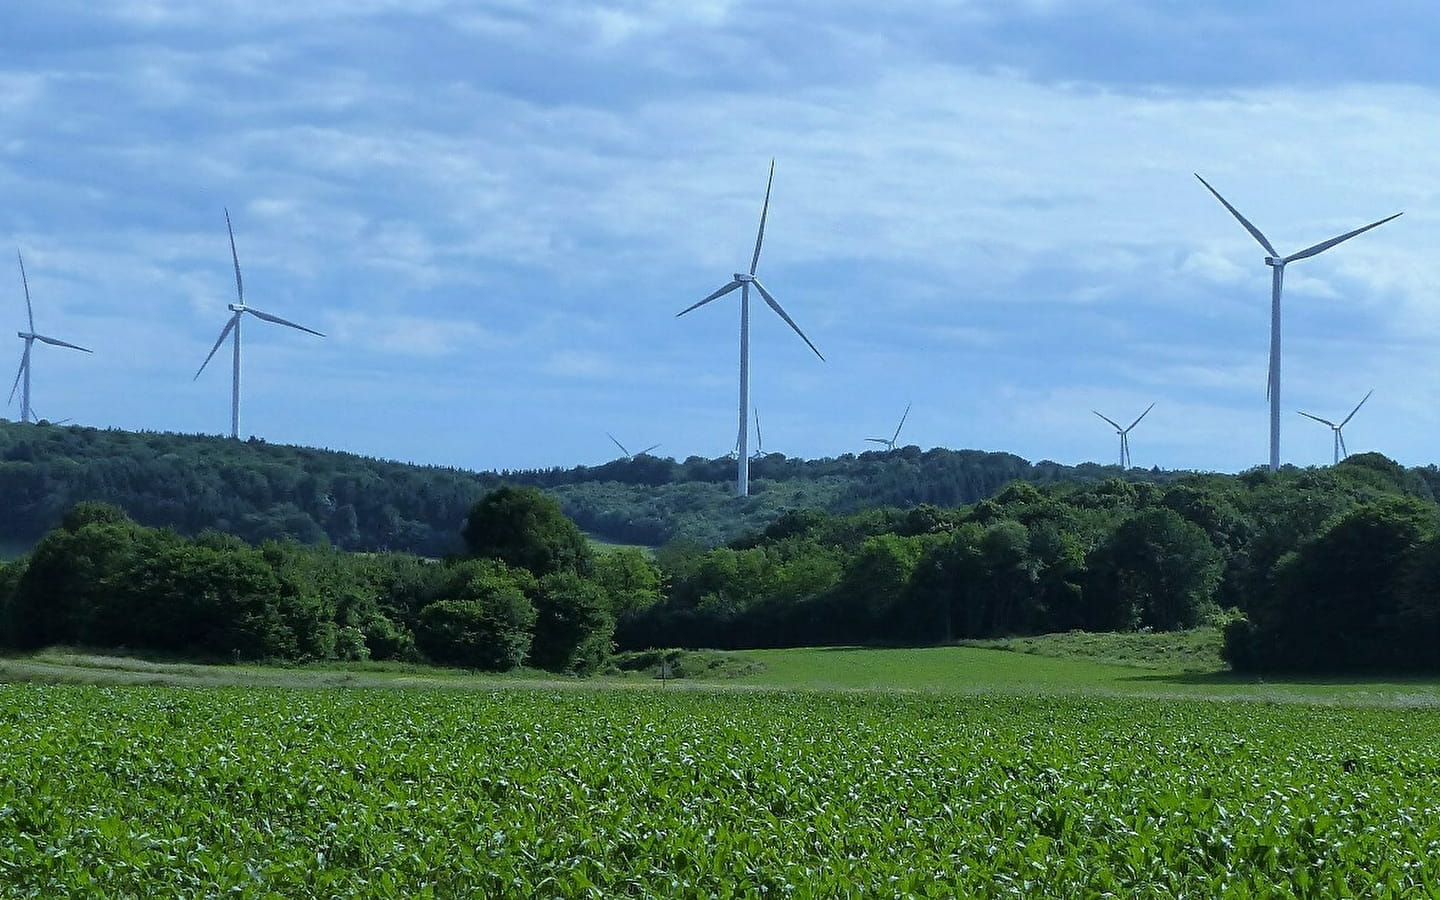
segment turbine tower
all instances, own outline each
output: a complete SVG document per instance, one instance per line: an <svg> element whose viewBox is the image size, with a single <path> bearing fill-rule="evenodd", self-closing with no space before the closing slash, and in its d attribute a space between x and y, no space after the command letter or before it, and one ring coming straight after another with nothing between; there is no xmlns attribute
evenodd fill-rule
<svg viewBox="0 0 1440 900"><path fill-rule="evenodd" d="M900 432L911 408L911 404L907 403L907 406L897 427L891 439L875 438L866 438L866 442L873 442L885 445L888 451L893 451Z"/></svg>
<svg viewBox="0 0 1440 900"><path fill-rule="evenodd" d="M1272 297L1270 354L1267 396L1270 401L1270 472L1278 471L1280 463L1280 449L1281 298L1285 266L1292 262L1311 257L1354 237L1398 217L1400 212L1370 224L1314 245L1282 258L1267 238L1207 182L1196 173L1196 177L1226 208L1267 252L1264 263L1272 268Z"/></svg>
<svg viewBox="0 0 1440 900"><path fill-rule="evenodd" d="M628 461L633 459L638 456L644 455L659 447L659 443L650 446L644 449L632 454L610 433L606 431L607 437L621 450L624 459Z"/></svg>
<svg viewBox="0 0 1440 900"><path fill-rule="evenodd" d="M13 403L16 391L21 388L21 422L32 423L35 419L31 401L31 367L33 344L37 341L51 345L73 349L88 353L93 352L86 348L54 338L36 333L33 318L33 308L28 289L28 283L23 264L23 258L17 249L17 259L19 263L27 309L28 331L17 332L18 337L24 342L24 348L16 379L6 404Z"/></svg>
<svg viewBox="0 0 1440 900"><path fill-rule="evenodd" d="M1131 462L1128 438L1128 433L1154 408L1154 402L1127 427L1122 427L1115 421L1095 410L1091 411L1114 427L1120 438L1120 465L1123 470L1131 467Z"/></svg>
<svg viewBox="0 0 1440 900"><path fill-rule="evenodd" d="M1373 388L1342 421L1337 424L1330 421L1302 411L1296 411L1301 415L1329 426L1333 430L1334 444L1334 464L1338 464L1342 458L1348 457L1348 451L1345 445L1342 432L1343 427L1348 423L1373 393Z"/></svg>
<svg viewBox="0 0 1440 900"><path fill-rule="evenodd" d="M708 296L677 314L681 316L736 290L740 290L739 428L737 450L737 495L748 496L749 464L747 421L746 410L749 406L749 293L752 285L774 312L782 318L823 362L824 357L755 276L762 245L774 170L773 159L753 255L748 273L734 273L731 281Z"/></svg>
<svg viewBox="0 0 1440 900"><path fill-rule="evenodd" d="M192 380L197 380L226 338L233 332L231 436L238 440L241 378L241 320L244 314L248 313L261 320L289 327L321 337L323 333L248 306L244 302L243 285L230 217L226 208L225 214L232 252L237 290L237 303L227 305L233 314L222 330L217 340Z"/></svg>

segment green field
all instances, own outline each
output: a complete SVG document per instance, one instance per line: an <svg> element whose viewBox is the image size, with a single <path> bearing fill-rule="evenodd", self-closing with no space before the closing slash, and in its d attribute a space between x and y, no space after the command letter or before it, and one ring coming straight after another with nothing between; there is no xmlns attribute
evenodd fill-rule
<svg viewBox="0 0 1440 900"><path fill-rule="evenodd" d="M583 681L379 665L295 669L151 662L57 651L1 661L0 743L0 897L295 896L440 897L1233 897L1422 896L1440 881L1440 689L1435 682L1258 683L1212 670L1186 671L1175 658L1205 657L1213 632L1129 643L1071 634L999 648L756 650L721 658L723 677L658 684L646 671Z"/></svg>

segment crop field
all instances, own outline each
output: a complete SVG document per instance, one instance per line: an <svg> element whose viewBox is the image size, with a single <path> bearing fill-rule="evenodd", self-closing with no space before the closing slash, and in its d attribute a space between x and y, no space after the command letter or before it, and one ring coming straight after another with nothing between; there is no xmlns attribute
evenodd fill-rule
<svg viewBox="0 0 1440 900"><path fill-rule="evenodd" d="M1035 896L1200 897L1424 896L1440 879L1440 710L1130 698L645 689L348 690L208 689L11 684L0 690L0 896L202 897L872 897Z"/></svg>

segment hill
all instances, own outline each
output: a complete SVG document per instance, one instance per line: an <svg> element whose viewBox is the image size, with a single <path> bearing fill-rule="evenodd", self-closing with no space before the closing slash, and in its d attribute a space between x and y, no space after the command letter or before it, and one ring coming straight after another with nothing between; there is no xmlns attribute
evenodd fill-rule
<svg viewBox="0 0 1440 900"><path fill-rule="evenodd" d="M1123 473L1115 466L1032 463L1008 453L907 447L811 461L771 454L753 462L751 497L733 496L734 460L692 457L682 461L645 456L593 466L490 472L392 462L338 451L205 436L0 421L0 544L12 548L31 545L75 503L92 499L118 505L139 523L194 534L212 528L253 542L282 536L359 551L399 550L437 557L456 550L457 532L471 504L503 482L543 487L585 531L607 541L657 546L678 538L709 546L764 528L787 510L812 509L841 514L874 507L959 506L990 497L1011 481L1092 483L1119 476L1166 483L1181 474L1150 469ZM1435 482L1434 466L1420 472Z"/></svg>

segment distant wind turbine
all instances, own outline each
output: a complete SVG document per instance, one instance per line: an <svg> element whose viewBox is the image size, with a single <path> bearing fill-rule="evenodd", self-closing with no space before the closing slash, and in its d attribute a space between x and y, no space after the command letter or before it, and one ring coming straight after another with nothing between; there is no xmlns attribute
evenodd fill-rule
<svg viewBox="0 0 1440 900"><path fill-rule="evenodd" d="M1341 243L1398 217L1398 213L1307 248L1282 258L1267 238L1207 182L1196 173L1196 177L1228 210L1270 255L1264 258L1265 264L1272 267L1271 341L1267 395L1270 401L1270 471L1277 471L1280 464L1280 449L1281 299L1284 269L1289 263L1314 256Z"/></svg>
<svg viewBox="0 0 1440 900"><path fill-rule="evenodd" d="M747 420L745 412L749 405L749 292L752 284L766 302L801 338L820 359L825 358L755 276L762 244L774 171L773 159L753 255L748 273L734 273L732 281L676 315L681 316L737 289L741 291L740 313L739 408L739 428L737 450L737 495L748 496L749 466Z"/></svg>
<svg viewBox="0 0 1440 900"><path fill-rule="evenodd" d="M898 425L891 439L875 438L866 438L866 441L873 442L885 445L888 451L893 451L900 432L911 408L911 404L907 404L907 406Z"/></svg>
<svg viewBox="0 0 1440 900"><path fill-rule="evenodd" d="M1127 427L1123 427L1113 420L1095 410L1091 411L1114 427L1120 438L1120 465L1123 470L1131 467L1131 461L1128 437L1129 432L1154 408L1154 402Z"/></svg>
<svg viewBox="0 0 1440 900"><path fill-rule="evenodd" d="M241 319L246 312L262 320L292 328L324 338L323 333L248 306L244 302L243 285L230 217L226 208L225 214L232 252L237 290L237 303L227 305L233 314L222 330L215 344L192 380L197 380L226 338L233 332L231 437L238 440L241 378Z"/></svg>
<svg viewBox="0 0 1440 900"><path fill-rule="evenodd" d="M610 433L606 432L607 436L621 451L625 460L633 460L635 457L644 455L659 447L659 443L652 445L633 454Z"/></svg>
<svg viewBox="0 0 1440 900"><path fill-rule="evenodd" d="M1342 458L1348 457L1348 451L1345 445L1342 432L1343 427L1349 422L1373 393L1373 388L1342 421L1337 424L1330 421L1302 411L1296 411L1301 415L1329 426L1333 430L1334 444L1334 464L1338 464Z"/></svg>
<svg viewBox="0 0 1440 900"><path fill-rule="evenodd" d="M24 384L21 393L21 422L28 423L35 421L31 402L31 367L33 344L37 341L51 345L73 349L88 353L94 352L86 348L54 338L35 333L32 304L28 289L28 281L23 264L23 258L17 249L17 259L19 263L27 309L28 331L17 332L18 336L24 343L24 348L16 379L6 405L13 403L16 391Z"/></svg>

